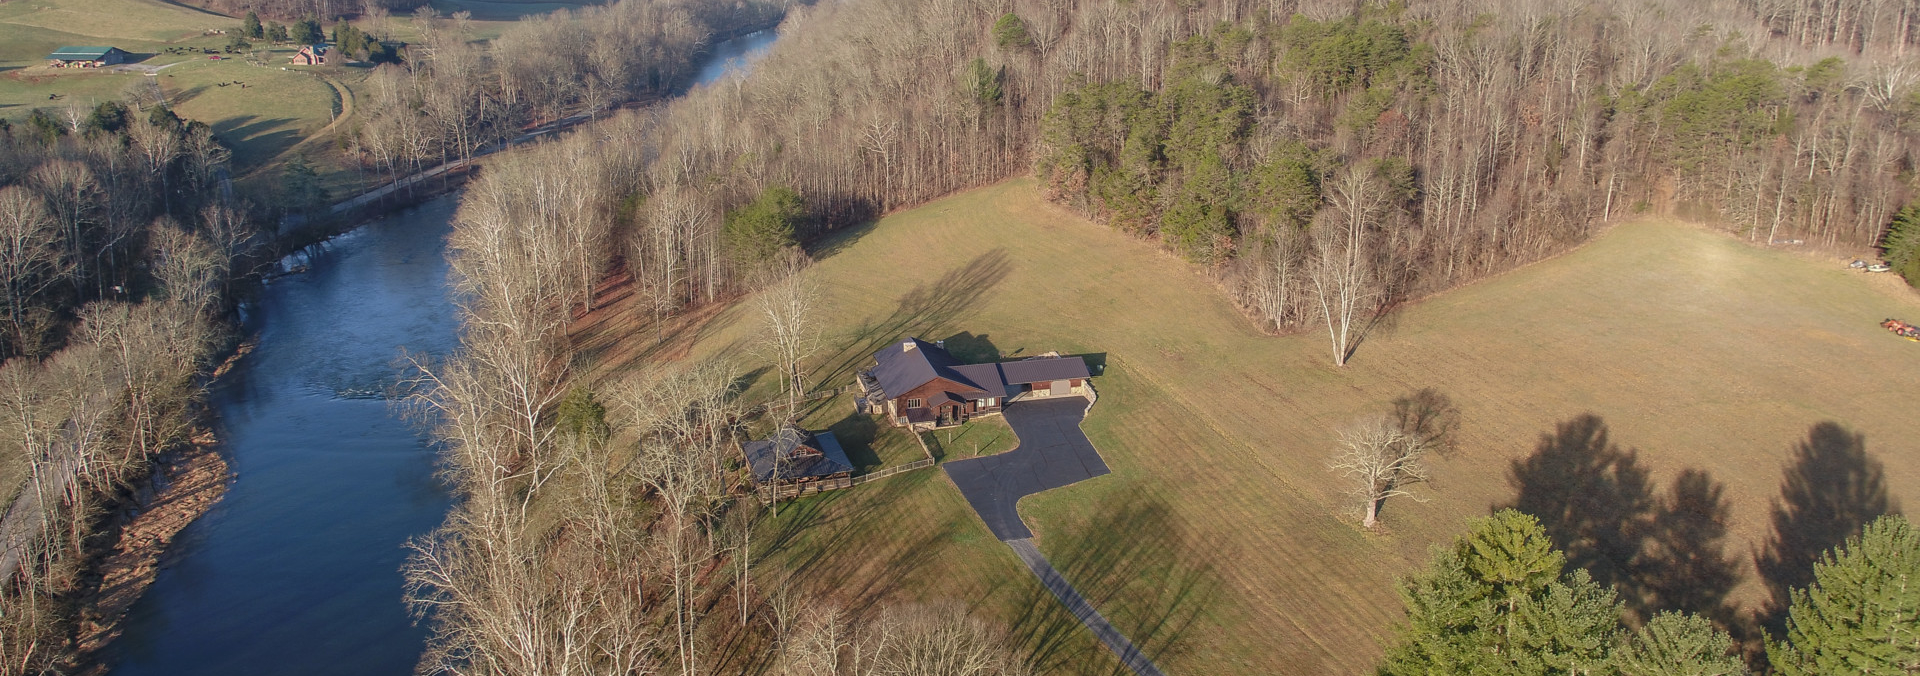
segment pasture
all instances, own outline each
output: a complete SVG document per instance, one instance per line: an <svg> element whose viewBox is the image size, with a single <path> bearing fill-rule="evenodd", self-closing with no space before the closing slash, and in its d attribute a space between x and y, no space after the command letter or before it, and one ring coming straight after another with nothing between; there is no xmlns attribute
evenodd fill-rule
<svg viewBox="0 0 1920 676"><path fill-rule="evenodd" d="M1214 283L1147 242L1138 241L1043 202L1024 178L950 197L838 234L816 252L828 340L810 372L822 387L846 384L875 348L905 335L979 341L1012 356L1052 350L1095 355L1101 399L1084 426L1114 474L1026 499L1020 507L1041 548L1097 606L1172 673L1365 673L1400 614L1394 580L1424 563L1429 546L1450 540L1469 519L1520 499L1562 501L1569 514L1618 496L1591 495L1637 476L1646 495L1663 496L1686 469L1726 510L1708 518L1726 529L1724 539L1700 543L1734 563L1739 577L1725 590L1742 610L1754 610L1766 596L1752 558L1775 534L1770 515L1796 451L1816 425L1831 421L1864 438L1866 466L1792 470L1816 487L1871 474L1878 461L1893 502L1920 500L1920 417L1912 414L1911 384L1920 378L1920 348L1877 327L1884 316L1920 317L1920 300L1911 291L1802 254L1763 249L1695 227L1655 220L1622 224L1569 254L1410 305L1374 329L1345 370L1332 367L1324 334L1265 335L1232 307ZM1090 674L1112 666L1081 632L1062 631L1028 603L1032 578L979 525L946 478L928 472L800 501L767 526L779 535L765 565L791 570L854 609L882 600L960 599L1003 621L1052 668ZM1361 532L1339 482L1325 467L1339 427L1424 388L1444 394L1461 412L1454 451L1436 463L1433 484L1385 505L1380 533ZM750 370L757 319L745 304L688 318L656 348L651 331L609 350L610 334L585 354L613 376L647 358L728 358ZM1540 485L1544 461L1601 466L1600 481L1556 495ZM750 397L778 388L756 381Z"/></svg>

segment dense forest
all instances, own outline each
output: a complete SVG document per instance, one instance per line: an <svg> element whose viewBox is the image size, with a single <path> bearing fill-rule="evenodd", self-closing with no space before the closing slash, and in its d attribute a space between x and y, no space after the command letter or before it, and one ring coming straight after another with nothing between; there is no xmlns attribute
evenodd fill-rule
<svg viewBox="0 0 1920 676"><path fill-rule="evenodd" d="M232 202L224 186L228 151L215 142L206 124L183 121L157 100L110 102L60 118L39 111L17 129L0 126L0 285L4 285L5 316L0 331L0 451L0 479L8 517L0 523L0 577L10 583L0 590L0 662L3 673L45 673L70 650L75 628L82 622L80 600L98 580L85 574L89 559L113 544L100 536L107 506L125 500L145 478L156 455L187 443L197 420L202 374L231 339L228 324L236 287L271 259L272 242L252 227L245 204Z"/></svg>
<svg viewBox="0 0 1920 676"><path fill-rule="evenodd" d="M911 646L947 641L993 674L1013 668L995 626L942 626L922 608L894 608L858 623L781 595L778 581L750 585L752 502L730 500L724 448L743 412L729 395L736 376L722 364L668 365L589 393L563 332L572 314L591 308L594 285L617 266L632 274L636 293L660 319L770 282L791 287L795 253L824 233L945 194L1032 172L1052 199L1164 247L1215 277L1263 325L1283 331L1324 323L1342 360L1354 324L1380 308L1569 249L1610 219L1665 212L1712 222L1757 242L1801 239L1832 246L1876 246L1912 190L1917 114L1909 3L1766 6L1744 2L1461 2L1405 4L1215 0L1191 2L851 0L790 9L774 50L747 75L700 88L653 111L623 111L566 138L505 156L476 180L457 217L452 260L465 304L462 350L442 362L422 363L411 401L435 420L463 500L444 529L414 545L411 599L436 622L428 670L447 673L629 672L722 670L754 613L767 613L781 652L756 668L813 673L882 673ZM1529 577L1524 596L1577 605L1594 633L1569 640L1628 644L1614 599L1582 578ZM1673 618L1674 634L1712 644L1690 655L1722 667L1728 638L1698 618ZM1457 560L1435 564L1438 582L1460 582ZM834 662L853 647L884 665ZM1874 11L1897 20L1898 34L1863 18ZM585 81L553 90L591 102ZM407 81L436 77L429 62Z"/></svg>
<svg viewBox="0 0 1920 676"><path fill-rule="evenodd" d="M1054 198L1120 228L1164 241L1170 249L1214 271L1252 313L1283 330L1317 322L1344 303L1358 311L1449 286L1565 249L1609 219L1658 210L1720 223L1753 240L1875 245L1911 190L1919 70L1903 55L1909 41L1847 23L1861 37L1798 45L1807 17L1760 13L1743 3L1423 3L1418 6L1216 2L1176 8L1155 3L1018 3L1005 7L929 1L876 7L831 4L798 13L788 36L752 78L697 93L671 107L654 136L648 190L696 192L709 226L771 185L789 186L804 196L821 229L1032 169ZM684 251L640 254L727 264L725 252ZM752 272L730 269L689 278L747 279ZM690 232L668 239L689 244L719 241ZM639 235L667 221L643 219L633 226ZM1905 5L1876 11L1903 18L1915 10Z"/></svg>

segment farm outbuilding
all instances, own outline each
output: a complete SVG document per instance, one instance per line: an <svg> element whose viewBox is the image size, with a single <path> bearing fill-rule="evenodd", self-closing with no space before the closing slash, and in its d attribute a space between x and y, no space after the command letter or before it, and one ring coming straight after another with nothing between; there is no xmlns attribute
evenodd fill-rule
<svg viewBox="0 0 1920 676"><path fill-rule="evenodd" d="M127 52L111 46L68 46L59 48L46 57L51 66L61 68L93 68L124 63L129 55Z"/></svg>
<svg viewBox="0 0 1920 676"><path fill-rule="evenodd" d="M334 50L325 45L308 45L303 47L292 57L291 64L296 65L324 65L332 63Z"/></svg>
<svg viewBox="0 0 1920 676"><path fill-rule="evenodd" d="M848 478L854 470L853 464L831 431L805 431L791 425L782 425L770 439L746 441L740 445L755 483L760 486L801 484L824 480Z"/></svg>

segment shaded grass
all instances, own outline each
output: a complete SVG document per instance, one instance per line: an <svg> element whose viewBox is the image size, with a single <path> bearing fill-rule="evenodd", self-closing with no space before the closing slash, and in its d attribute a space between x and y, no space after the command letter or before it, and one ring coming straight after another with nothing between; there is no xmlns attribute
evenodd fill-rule
<svg viewBox="0 0 1920 676"><path fill-rule="evenodd" d="M940 461L999 454L1013 449L1019 445L1018 438L1001 415L981 418L977 418L957 427L921 433Z"/></svg>
<svg viewBox="0 0 1920 676"><path fill-rule="evenodd" d="M1661 490L1690 468L1724 484L1727 551L1753 552L1770 536L1767 515L1795 446L1815 423L1833 419L1865 435L1867 451L1885 461L1888 487L1911 504L1920 472L1920 420L1905 389L1920 376L1920 350L1878 328L1882 317L1920 315L1917 297L1790 253L1758 249L1714 233L1660 221L1620 225L1574 253L1413 305L1368 340L1347 369L1332 368L1322 335L1266 336L1240 315L1211 283L1153 247L1041 202L1030 181L1019 180L953 196L837 235L819 247L829 339L811 373L829 385L845 383L878 345L906 336L988 335L1004 354L1104 352L1099 402L1084 426L1114 474L1024 500L1023 514L1049 558L1125 559L1128 550L1154 565L1087 565L1066 573L1125 631L1145 637L1171 671L1191 673L1362 673L1370 669L1400 612L1393 581L1424 562L1428 546L1451 539L1467 521L1515 498L1508 468L1564 421L1589 412L1605 417L1618 444L1639 449L1639 460ZM1341 488L1324 466L1338 427L1363 414L1389 412L1394 400L1430 386L1453 400L1463 414L1454 454L1437 462L1425 500L1387 502L1381 535L1359 533ZM754 360L740 348L760 323L737 306L721 312L687 354ZM1161 504L1146 515L1172 537L1137 530L1117 542L1100 539L1118 505ZM977 520L957 502L909 493L920 511L899 517ZM943 577L915 594L974 600L968 590L1000 581ZM1745 556L1734 600L1750 608L1765 594ZM1209 593L1168 597L1166 580L1189 580ZM851 519L856 501L821 506ZM952 491L943 479L915 491ZM1015 567L990 574L1026 577Z"/></svg>

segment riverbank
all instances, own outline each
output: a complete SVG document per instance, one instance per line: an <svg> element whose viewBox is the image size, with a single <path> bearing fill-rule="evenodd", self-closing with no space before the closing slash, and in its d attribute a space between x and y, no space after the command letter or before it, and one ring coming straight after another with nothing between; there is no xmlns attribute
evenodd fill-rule
<svg viewBox="0 0 1920 676"><path fill-rule="evenodd" d="M169 546L183 530L206 514L225 493L233 477L226 459L217 450L218 439L205 427L214 412L203 408L190 442L157 455L147 476L112 507L96 535L112 535L111 543L97 547L86 560L84 582L77 594L73 632L65 660L67 673L94 676L106 673L107 665L96 660L100 650L120 635L126 614L156 580ZM243 341L203 379L203 388L231 371L256 345Z"/></svg>
<svg viewBox="0 0 1920 676"><path fill-rule="evenodd" d="M211 509L226 492L232 478L228 463L215 448L213 435L203 433L183 448L158 459L147 489L138 492L146 497L127 510L116 541L94 568L99 578L80 606L70 661L70 673L92 676L104 674L109 666L95 659L101 649L120 635L126 614L157 578L169 546L181 532Z"/></svg>

